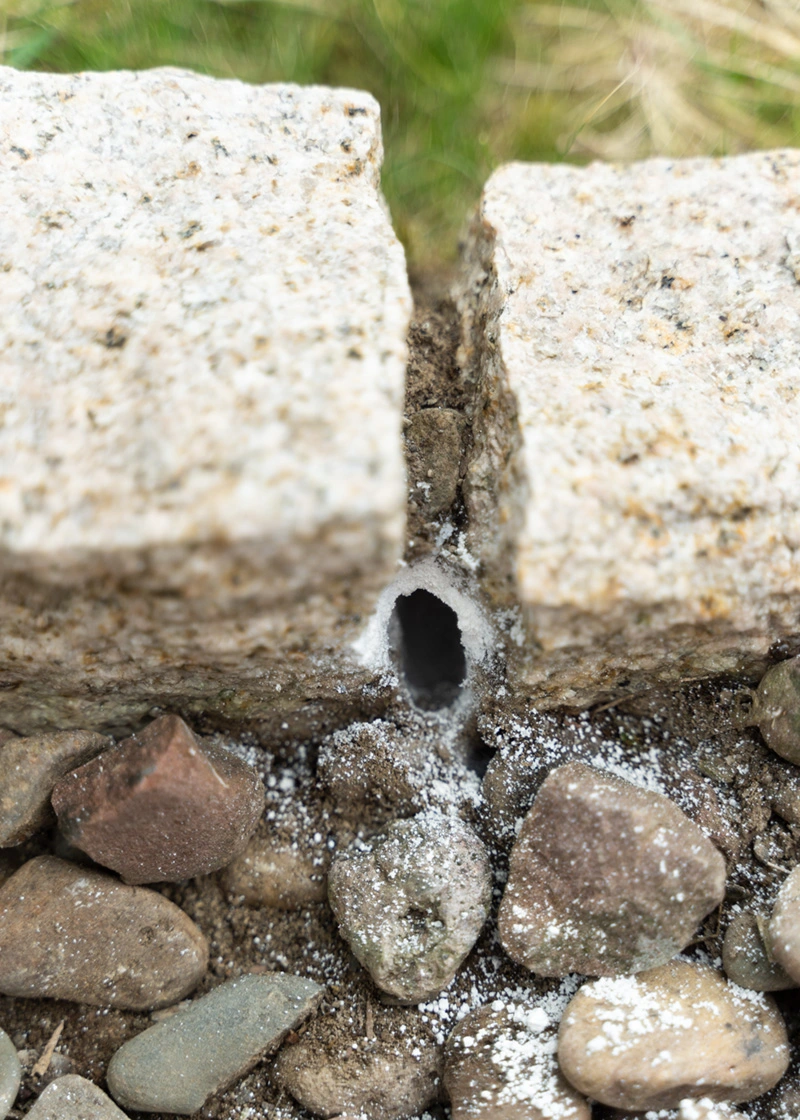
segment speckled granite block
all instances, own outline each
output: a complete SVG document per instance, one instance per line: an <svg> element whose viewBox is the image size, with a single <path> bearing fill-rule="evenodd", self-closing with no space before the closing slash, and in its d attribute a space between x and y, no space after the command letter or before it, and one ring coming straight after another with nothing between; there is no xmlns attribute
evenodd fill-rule
<svg viewBox="0 0 800 1120"><path fill-rule="evenodd" d="M378 105L368 93L315 87L251 86L175 70L55 75L0 69L0 569L6 588L0 608L1 709L6 724L26 729L54 722L50 715L23 716L27 674L49 665L48 694L83 696L88 679L96 696L149 667L237 664L255 657L262 677L280 651L346 646L348 618L368 610L401 554L405 497L401 415L410 298L403 257L378 188L382 152ZM122 598L108 613L97 603L104 596Z"/></svg>
<svg viewBox="0 0 800 1120"><path fill-rule="evenodd" d="M514 164L499 169L488 182L469 241L460 301L466 319L462 359L481 386L466 491L471 522L469 550L482 561L485 583L498 602L513 602L515 589L523 603L524 625L513 630L519 677L541 703L585 703L656 678L672 680L758 665L772 642L800 629L800 152L784 151L717 160L651 161L621 167L595 163L588 168Z"/></svg>

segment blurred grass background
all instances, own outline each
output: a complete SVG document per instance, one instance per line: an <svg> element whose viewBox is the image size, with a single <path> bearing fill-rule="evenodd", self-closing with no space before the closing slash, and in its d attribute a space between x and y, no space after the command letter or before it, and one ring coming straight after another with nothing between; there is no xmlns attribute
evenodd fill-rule
<svg viewBox="0 0 800 1120"><path fill-rule="evenodd" d="M90 0L0 0L0 59L11 66L62 71L175 65L250 82L290 81L353 86L370 90L382 106L385 150L384 191L413 266L445 264L456 252L458 232L492 168L505 160L622 159L651 155L725 154L749 148L797 144L800 121L800 0L447 0Z"/></svg>

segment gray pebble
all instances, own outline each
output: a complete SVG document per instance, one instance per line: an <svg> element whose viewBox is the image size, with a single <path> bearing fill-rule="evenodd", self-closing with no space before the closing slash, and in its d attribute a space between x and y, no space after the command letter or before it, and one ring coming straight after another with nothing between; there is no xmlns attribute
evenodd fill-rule
<svg viewBox="0 0 800 1120"><path fill-rule="evenodd" d="M0 1120L4 1120L14 1103L19 1089L22 1071L15 1047L6 1033L0 1029Z"/></svg>
<svg viewBox="0 0 800 1120"><path fill-rule="evenodd" d="M769 955L764 942L757 917L753 913L745 912L736 916L730 924L725 935L722 952L723 968L729 979L743 988L756 991L773 991L797 988L797 984Z"/></svg>
<svg viewBox="0 0 800 1120"><path fill-rule="evenodd" d="M26 1116L31 1120L128 1120L125 1115L96 1085L84 1078L76 1075L67 1075L52 1082L44 1091Z"/></svg>
<svg viewBox="0 0 800 1120"><path fill-rule="evenodd" d="M290 975L277 974L249 975L227 982L124 1044L114 1055L108 1067L107 1080L111 1095L124 1107L143 1112L160 1112L188 1115L200 1109L208 1098L246 1074L265 1054L277 1048L284 1036L317 1008L324 990L312 981Z"/></svg>
<svg viewBox="0 0 800 1120"><path fill-rule="evenodd" d="M49 799L56 784L68 772L80 766L109 747L112 740L98 733L78 730L43 734L22 738L13 737L0 742L0 769L3 775L3 782L0 791L0 846L13 846L23 842L53 817Z"/></svg>
<svg viewBox="0 0 800 1120"><path fill-rule="evenodd" d="M335 859L329 874L329 900L342 935L361 964L369 971L376 985L401 1003L412 1004L431 998L446 987L475 943L487 917L491 899L491 874L487 852L475 833L459 819L429 809L408 820L395 821L367 845L360 843Z"/></svg>

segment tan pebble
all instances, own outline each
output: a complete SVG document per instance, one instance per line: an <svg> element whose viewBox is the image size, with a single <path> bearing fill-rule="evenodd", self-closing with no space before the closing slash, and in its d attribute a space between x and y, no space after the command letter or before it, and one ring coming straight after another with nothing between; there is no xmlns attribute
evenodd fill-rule
<svg viewBox="0 0 800 1120"><path fill-rule="evenodd" d="M209 945L201 931L181 909L157 892L123 884L115 877L43 855L27 863L0 888L0 993L31 998L46 997L147 1011L177 1002L194 989L206 971Z"/></svg>
<svg viewBox="0 0 800 1120"><path fill-rule="evenodd" d="M275 1059L274 1072L278 1084L309 1112L322 1117L367 1117L371 1120L393 1120L421 1114L438 1099L442 1069L442 1052L429 1037L416 1038L413 1046L400 1046L380 1022L380 1009L376 1009L375 1039L345 1037L330 1042L325 1036L326 1024L317 1019L296 1043L284 1043Z"/></svg>
<svg viewBox="0 0 800 1120"><path fill-rule="evenodd" d="M498 926L502 944L512 959L542 976L564 976L573 971L593 976L629 974L665 963L692 940L698 922L724 898L726 869L722 855L692 821L666 796L638 788L618 777L579 763L570 763L552 771L541 786L512 850L508 883L499 912Z"/></svg>
<svg viewBox="0 0 800 1120"><path fill-rule="evenodd" d="M496 1009L490 1004L466 1016L448 1039L445 1052L444 1084L450 1099L452 1120L591 1120L591 1105L561 1076L556 1059L556 1028L543 1011L531 1005L511 1004Z"/></svg>
<svg viewBox="0 0 800 1120"><path fill-rule="evenodd" d="M253 907L266 906L288 911L298 909L313 903L324 902L327 898L327 872L331 856L324 844L314 845L310 838L303 835L295 841L267 834L266 826L261 825L246 847L221 873L221 882L230 899L243 898L246 904Z"/></svg>
<svg viewBox="0 0 800 1120"><path fill-rule="evenodd" d="M789 1064L787 1030L771 997L739 988L714 969L677 960L635 976L599 979L585 984L567 1006L559 1031L559 1064L564 1075L576 1089L601 1103L632 1111L678 1107L683 1099L695 1097L740 1102L758 1097L778 1082Z"/></svg>
<svg viewBox="0 0 800 1120"><path fill-rule="evenodd" d="M775 991L798 987L797 983L785 972L783 968L771 959L762 937L760 922L764 921L747 911L734 917L725 934L722 955L724 970L730 980L742 987L758 991Z"/></svg>
<svg viewBox="0 0 800 1120"><path fill-rule="evenodd" d="M796 983L800 985L800 866L797 866L784 882L778 894L768 927L769 948L774 959Z"/></svg>

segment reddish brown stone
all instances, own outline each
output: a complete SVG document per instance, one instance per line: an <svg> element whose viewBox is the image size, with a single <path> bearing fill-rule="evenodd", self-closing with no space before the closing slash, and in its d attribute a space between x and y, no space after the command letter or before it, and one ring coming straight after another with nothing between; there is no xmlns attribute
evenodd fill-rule
<svg viewBox="0 0 800 1120"><path fill-rule="evenodd" d="M254 771L229 751L200 743L181 718L171 715L158 718L143 731L66 776L54 789L53 802L63 835L99 863L120 873L129 884L180 880L222 868L245 846L259 819L264 803L263 786Z"/></svg>

